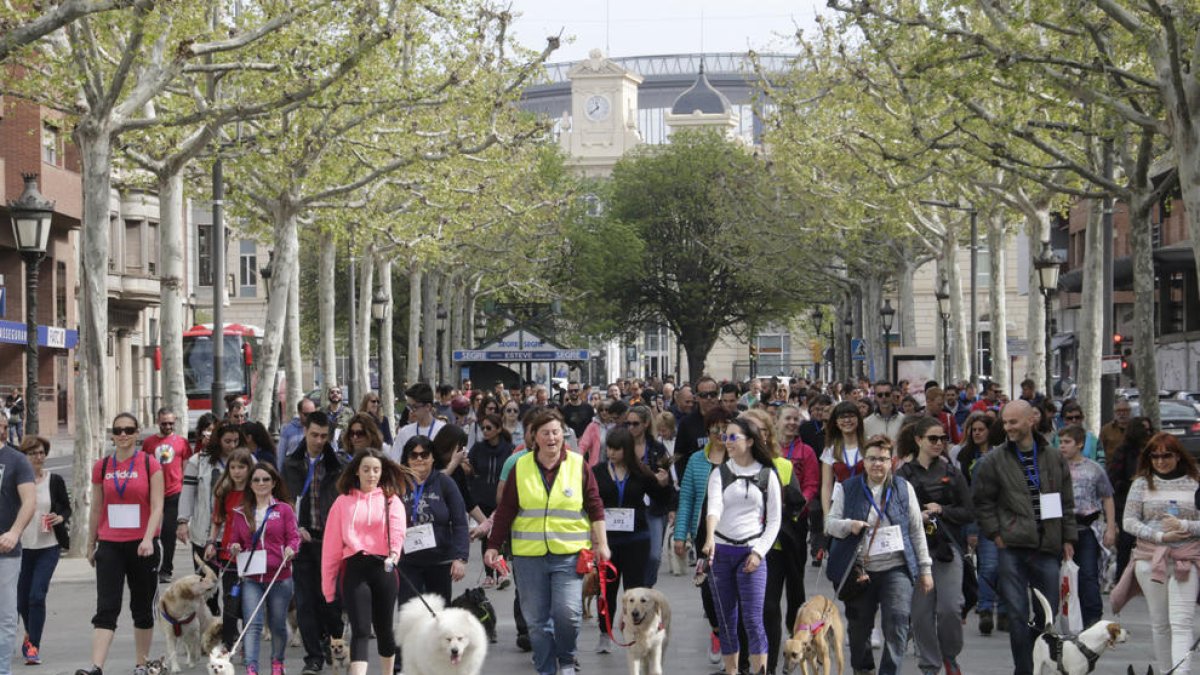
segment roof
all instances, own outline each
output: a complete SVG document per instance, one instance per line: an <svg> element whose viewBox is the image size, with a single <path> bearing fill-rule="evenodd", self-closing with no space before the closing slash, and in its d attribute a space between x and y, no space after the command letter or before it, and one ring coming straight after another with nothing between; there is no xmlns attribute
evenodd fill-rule
<svg viewBox="0 0 1200 675"><path fill-rule="evenodd" d="M728 114L731 109L730 101L710 84L705 74L703 61L702 60L695 83L675 100L671 110L671 115L689 115L694 113L707 114Z"/></svg>

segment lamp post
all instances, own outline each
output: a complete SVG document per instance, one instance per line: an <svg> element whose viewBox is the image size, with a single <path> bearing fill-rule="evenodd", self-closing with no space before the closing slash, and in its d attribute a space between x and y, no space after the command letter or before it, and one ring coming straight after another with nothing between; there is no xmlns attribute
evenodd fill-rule
<svg viewBox="0 0 1200 675"><path fill-rule="evenodd" d="M943 387L951 381L951 369L950 365L951 353L948 337L948 324L951 313L950 295L948 291L948 284L946 278L942 276L935 295L942 324Z"/></svg>
<svg viewBox="0 0 1200 675"><path fill-rule="evenodd" d="M853 327L854 323L852 313L847 309L847 315L843 321L845 336L845 374L847 379L853 378L853 368L852 339Z"/></svg>
<svg viewBox="0 0 1200 675"><path fill-rule="evenodd" d="M382 327L386 316L386 311L388 302L388 298L385 294L382 287L376 289L372 297L371 306L371 315L376 325L377 345L377 367L382 364L382 356L384 348Z"/></svg>
<svg viewBox="0 0 1200 675"><path fill-rule="evenodd" d="M1040 253L1034 264L1038 274L1040 289L1043 293L1045 306L1045 353L1046 365L1045 395L1049 398L1052 394L1052 387L1051 316L1051 298L1057 288L1062 261L1055 253L1049 241L1045 241Z"/></svg>
<svg viewBox="0 0 1200 675"><path fill-rule="evenodd" d="M445 381L444 376L444 366L442 356L444 335L448 316L448 312L444 306L439 303L436 310L437 328L437 384L441 384Z"/></svg>
<svg viewBox="0 0 1200 675"><path fill-rule="evenodd" d="M821 331L824 315L820 307L816 307L812 313L812 319L814 323L816 337L820 340L823 336ZM818 364L818 379L824 379L824 352L823 348L817 358Z"/></svg>
<svg viewBox="0 0 1200 675"><path fill-rule="evenodd" d="M42 196L37 185L37 174L25 172L22 176L25 184L24 190L18 199L8 204L16 246L24 261L26 268L26 406L24 435L36 435L39 430L39 410L40 404L38 366L37 306L40 264L46 252L55 203Z"/></svg>
<svg viewBox="0 0 1200 675"><path fill-rule="evenodd" d="M893 379L891 371L890 356L890 337L895 314L895 310L890 303L890 299L885 299L883 307L879 311L885 334L885 372L889 382Z"/></svg>

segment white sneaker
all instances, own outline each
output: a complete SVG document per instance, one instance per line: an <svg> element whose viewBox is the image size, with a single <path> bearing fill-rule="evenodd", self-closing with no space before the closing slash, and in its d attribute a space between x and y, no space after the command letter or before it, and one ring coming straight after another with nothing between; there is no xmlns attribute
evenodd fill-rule
<svg viewBox="0 0 1200 675"><path fill-rule="evenodd" d="M721 655L719 638L715 632L710 632L710 643L708 651L708 658L711 664L716 664L721 662Z"/></svg>
<svg viewBox="0 0 1200 675"><path fill-rule="evenodd" d="M599 654L607 654L612 652L612 642L607 634L601 634L598 640L597 645L594 651Z"/></svg>
<svg viewBox="0 0 1200 675"><path fill-rule="evenodd" d="M883 639L882 632L880 627L875 627L872 632L871 637L871 644L873 649L881 649L883 645Z"/></svg>

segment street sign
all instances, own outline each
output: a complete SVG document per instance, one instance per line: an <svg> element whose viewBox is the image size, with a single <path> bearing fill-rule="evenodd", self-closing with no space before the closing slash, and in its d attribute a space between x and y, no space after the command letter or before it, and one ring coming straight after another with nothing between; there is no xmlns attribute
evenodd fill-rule
<svg viewBox="0 0 1200 675"><path fill-rule="evenodd" d="M1121 371L1122 355L1104 355L1102 358L1100 375L1120 375Z"/></svg>
<svg viewBox="0 0 1200 675"><path fill-rule="evenodd" d="M1028 341L1029 340L1009 337L1006 341L1008 353L1010 357L1021 356L1027 356L1029 352L1029 346Z"/></svg>
<svg viewBox="0 0 1200 675"><path fill-rule="evenodd" d="M864 362L867 360L865 340L857 338L853 338L851 341L851 347L852 361L859 362Z"/></svg>
<svg viewBox="0 0 1200 675"><path fill-rule="evenodd" d="M586 361L588 357L588 349L533 349L515 350L454 350L452 359L457 362L535 362L558 361Z"/></svg>

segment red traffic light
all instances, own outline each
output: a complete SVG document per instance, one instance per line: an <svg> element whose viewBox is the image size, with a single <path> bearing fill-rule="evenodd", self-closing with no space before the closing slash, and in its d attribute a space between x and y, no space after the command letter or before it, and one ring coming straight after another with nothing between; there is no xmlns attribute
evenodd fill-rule
<svg viewBox="0 0 1200 675"><path fill-rule="evenodd" d="M1122 335L1118 333L1119 334L1114 334L1113 339L1114 344L1119 345L1123 342L1124 339Z"/></svg>

